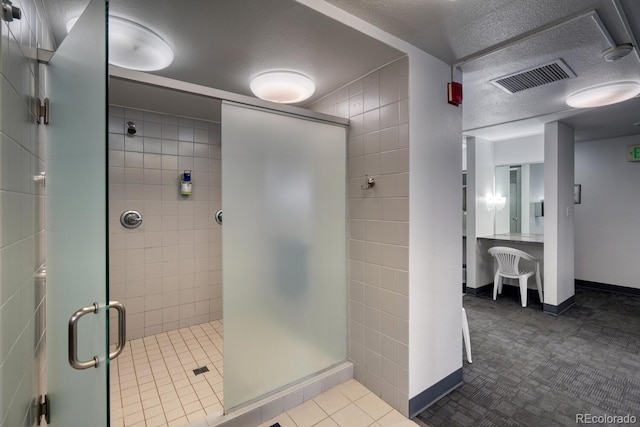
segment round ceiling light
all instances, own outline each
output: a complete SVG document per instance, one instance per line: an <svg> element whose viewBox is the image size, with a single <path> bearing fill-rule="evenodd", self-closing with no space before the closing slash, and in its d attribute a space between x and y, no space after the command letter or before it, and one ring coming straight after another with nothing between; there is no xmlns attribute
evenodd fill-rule
<svg viewBox="0 0 640 427"><path fill-rule="evenodd" d="M633 81L620 81L618 82L612 82L588 87L573 93L566 98L566 102L570 107L579 108L587 108L604 106L622 102L635 97L640 94L640 83Z"/></svg>
<svg viewBox="0 0 640 427"><path fill-rule="evenodd" d="M274 102L287 104L300 102L305 100L312 96L315 91L315 83L307 77L297 72L285 71L272 71L260 74L252 79L250 83L251 90L258 98Z"/></svg>
<svg viewBox="0 0 640 427"><path fill-rule="evenodd" d="M174 54L172 50L165 41L149 29L131 21L118 17L110 16L108 29L109 43L109 63L114 65L133 70L144 71L154 71L166 68L173 62ZM68 33L79 18L70 19L66 26Z"/></svg>

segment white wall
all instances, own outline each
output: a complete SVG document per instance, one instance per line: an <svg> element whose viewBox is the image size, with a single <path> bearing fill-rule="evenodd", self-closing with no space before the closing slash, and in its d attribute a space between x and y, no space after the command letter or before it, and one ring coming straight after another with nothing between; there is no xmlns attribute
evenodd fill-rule
<svg viewBox="0 0 640 427"><path fill-rule="evenodd" d="M640 197L638 197L638 185L640 181L640 162L628 162L626 150L628 145L637 145L639 141L637 135L617 138L579 143L575 145L575 183L582 185L582 203L575 206L575 273L576 279L640 289L640 281L636 269L640 247L640 228L638 224L638 214L640 210Z"/></svg>
<svg viewBox="0 0 640 427"><path fill-rule="evenodd" d="M409 334L409 398L414 397L461 367L461 339L451 339L460 336L462 242L460 201L461 195L460 171L462 118L461 109L447 104L443 92L450 77L450 67L427 54L410 54L410 142L411 146L410 167L410 264L409 309L410 313Z"/></svg>
<svg viewBox="0 0 640 427"><path fill-rule="evenodd" d="M544 134L530 136L493 142L494 148L494 165L508 165L528 163L538 163L544 161Z"/></svg>

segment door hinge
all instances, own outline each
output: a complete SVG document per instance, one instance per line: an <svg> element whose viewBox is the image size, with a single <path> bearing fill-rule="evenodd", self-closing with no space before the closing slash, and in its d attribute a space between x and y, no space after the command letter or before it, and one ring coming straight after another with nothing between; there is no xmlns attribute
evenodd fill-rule
<svg viewBox="0 0 640 427"><path fill-rule="evenodd" d="M37 115L36 113L37 120L37 124L41 124L43 121L45 125L49 125L49 99L45 98L43 103L38 97L37 102Z"/></svg>
<svg viewBox="0 0 640 427"><path fill-rule="evenodd" d="M2 0L2 19L8 22L12 22L15 19L21 20L22 12L20 8L13 6L11 0Z"/></svg>
<svg viewBox="0 0 640 427"><path fill-rule="evenodd" d="M51 420L50 414L51 408L50 401L47 394L40 396L40 403L38 404L37 425L40 425L42 417L44 416L46 423L50 425L50 418Z"/></svg>

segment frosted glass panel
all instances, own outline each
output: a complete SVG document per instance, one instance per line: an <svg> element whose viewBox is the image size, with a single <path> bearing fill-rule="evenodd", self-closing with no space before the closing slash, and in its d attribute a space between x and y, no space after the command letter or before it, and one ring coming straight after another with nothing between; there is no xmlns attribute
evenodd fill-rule
<svg viewBox="0 0 640 427"><path fill-rule="evenodd" d="M224 376L224 406L228 410L345 360L347 356L345 242L345 128L244 107L224 102L222 109L222 196L224 219L222 231L223 245Z"/></svg>
<svg viewBox="0 0 640 427"><path fill-rule="evenodd" d="M49 125L42 128L46 135L46 188L47 278L47 357L48 393L52 403L51 427L88 426L107 426L107 353L105 301L107 293L106 286L106 96L106 0L93 0L58 49L47 67L47 75L51 112ZM87 361L98 355L100 359L99 367L82 370L73 369L67 360L68 324L70 316L80 308L90 306L96 301L101 307L97 314L87 314L78 321L78 360Z"/></svg>

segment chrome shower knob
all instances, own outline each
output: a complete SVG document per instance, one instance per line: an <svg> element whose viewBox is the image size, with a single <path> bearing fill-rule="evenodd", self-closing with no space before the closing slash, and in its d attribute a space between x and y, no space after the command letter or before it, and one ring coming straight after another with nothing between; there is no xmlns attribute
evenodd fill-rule
<svg viewBox="0 0 640 427"><path fill-rule="evenodd" d="M122 225L126 228L130 229L134 229L138 227L142 224L143 216L137 211L133 210L129 210L122 213L120 217L120 221Z"/></svg>

